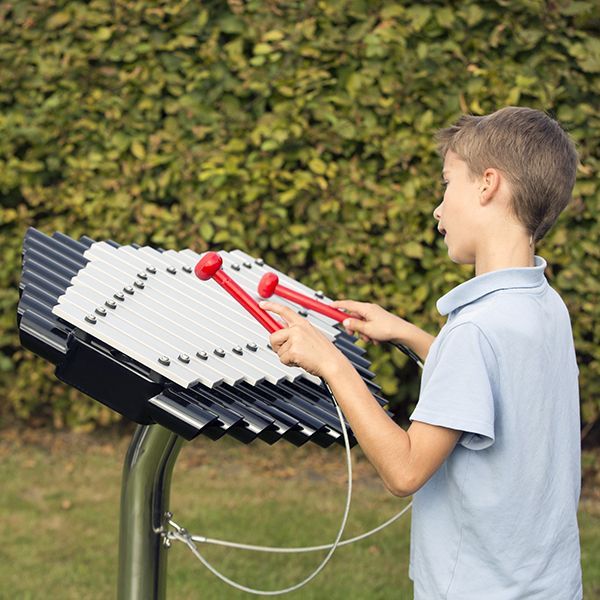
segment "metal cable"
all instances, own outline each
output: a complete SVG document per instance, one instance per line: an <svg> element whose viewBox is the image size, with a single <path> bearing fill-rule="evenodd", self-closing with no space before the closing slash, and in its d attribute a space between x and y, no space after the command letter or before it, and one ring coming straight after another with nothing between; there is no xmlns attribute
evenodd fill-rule
<svg viewBox="0 0 600 600"><path fill-rule="evenodd" d="M238 549L272 553L294 553L311 552L330 549L333 544L326 544L317 546L301 547L281 547L263 546L247 544L205 537L206 536L191 535L191 540L195 542L216 545ZM407 512L412 507L412 501L398 513L386 521L375 528L369 531L349 539L343 540L338 543L338 547L357 542L377 533L397 520ZM169 521L171 525L177 528L179 527L175 522Z"/></svg>
<svg viewBox="0 0 600 600"><path fill-rule="evenodd" d="M239 590L257 595L270 596L285 594L299 589L316 577L329 561L340 542L341 537L345 528L350 508L352 492L352 465L349 439L343 416L331 388L324 382L332 397L340 422L345 445L348 477L346 501L343 517L334 543L329 546L329 551L323 560L315 570L303 580L292 586L277 590L260 590L242 585L225 576L209 563L207 559L201 554L191 536L184 530L180 528L174 532L169 532L168 537L184 542L203 565L216 576L224 582Z"/></svg>
<svg viewBox="0 0 600 600"><path fill-rule="evenodd" d="M199 561L211 572L224 582L239 590L258 595L269 596L280 595L294 591L304 586L317 576L329 561L338 546L347 545L366 538L376 533L393 523L410 509L412 501L397 514L374 529L348 540L340 541L345 528L351 504L352 490L352 469L351 450L347 430L341 410L333 392L328 384L322 379L323 385L327 388L331 396L339 418L345 446L348 478L346 501L345 508L340 527L335 540L332 544L308 547L273 547L252 545L213 539L202 536L192 536L186 530L170 519L168 523L176 529L165 534L167 538L181 541L186 544ZM309 552L329 549L328 554L314 571L303 580L292 586L278 590L259 590L245 586L234 581L221 573L208 562L198 549L195 542L205 543L247 550L278 553L290 553ZM402 344L392 343L399 349L412 359L423 369L423 364L420 358L411 350Z"/></svg>

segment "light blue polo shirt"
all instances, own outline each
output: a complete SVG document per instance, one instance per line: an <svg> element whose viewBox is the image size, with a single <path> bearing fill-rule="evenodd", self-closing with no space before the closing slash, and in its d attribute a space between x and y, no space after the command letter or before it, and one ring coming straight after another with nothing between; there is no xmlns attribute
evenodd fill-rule
<svg viewBox="0 0 600 600"><path fill-rule="evenodd" d="M474 278L453 289L439 300L436 307L449 318L431 347L424 366L419 401L410 419L463 431L457 446L441 467L413 497L409 577L414 581L414 600L579 600L582 592L577 511L580 489L580 435L578 374L569 315L559 295L548 284L544 275L546 261L536 256L534 267L497 270Z"/></svg>

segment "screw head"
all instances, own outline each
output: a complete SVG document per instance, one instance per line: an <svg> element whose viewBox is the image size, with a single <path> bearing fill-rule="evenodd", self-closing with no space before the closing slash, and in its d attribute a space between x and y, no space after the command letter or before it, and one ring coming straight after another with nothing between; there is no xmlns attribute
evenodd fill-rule
<svg viewBox="0 0 600 600"><path fill-rule="evenodd" d="M112 296L116 299L120 301L124 301L125 297L123 293L121 292L117 292Z"/></svg>
<svg viewBox="0 0 600 600"><path fill-rule="evenodd" d="M203 351L199 351L195 353L197 357L203 360L207 360L208 359L208 355L207 352Z"/></svg>
<svg viewBox="0 0 600 600"><path fill-rule="evenodd" d="M236 263L232 263L234 264L231 264L231 268L236 271L239 271L240 269L240 265Z"/></svg>
<svg viewBox="0 0 600 600"><path fill-rule="evenodd" d="M170 360L167 356L163 355L161 355L158 359L159 363L164 364L162 365L169 366L170 364Z"/></svg>
<svg viewBox="0 0 600 600"><path fill-rule="evenodd" d="M125 286L123 289L127 294L132 295L134 294L134 290L132 286Z"/></svg>
<svg viewBox="0 0 600 600"><path fill-rule="evenodd" d="M91 324L96 324L97 322L97 321L96 317L92 314L89 314L85 316L85 320Z"/></svg>
<svg viewBox="0 0 600 600"><path fill-rule="evenodd" d="M107 312L105 308L101 307L97 307L95 310L95 313L101 316L106 316Z"/></svg>
<svg viewBox="0 0 600 600"><path fill-rule="evenodd" d="M324 298L324 294L323 291L319 290L318 289L315 293L315 296L320 299L322 299Z"/></svg>
<svg viewBox="0 0 600 600"><path fill-rule="evenodd" d="M261 258L259 258L255 260L255 263L259 266L264 266L264 260Z"/></svg>
<svg viewBox="0 0 600 600"><path fill-rule="evenodd" d="M112 309L116 309L117 304L116 303L115 301L111 299L107 299L105 302L105 306Z"/></svg>
<svg viewBox="0 0 600 600"><path fill-rule="evenodd" d="M190 362L190 358L189 355L183 353L178 356L178 358L179 360L184 363L187 364Z"/></svg>
<svg viewBox="0 0 600 600"><path fill-rule="evenodd" d="M149 266L146 267L146 271L150 273L151 274L156 274L157 270L154 266L149 265Z"/></svg>
<svg viewBox="0 0 600 600"><path fill-rule="evenodd" d="M244 261L243 264L243 266L250 269L251 267L252 269L252 263L248 261Z"/></svg>
<svg viewBox="0 0 600 600"><path fill-rule="evenodd" d="M143 281L140 281L136 280L133 285L139 289L144 289L145 285Z"/></svg>
<svg viewBox="0 0 600 600"><path fill-rule="evenodd" d="M175 267L171 266L170 266L165 270L171 274L175 274L177 273L177 269Z"/></svg>
<svg viewBox="0 0 600 600"><path fill-rule="evenodd" d="M298 312L299 315L303 317L307 317L308 316L308 312L307 311L303 309L299 309Z"/></svg>
<svg viewBox="0 0 600 600"><path fill-rule="evenodd" d="M225 357L226 354L224 349L220 348L216 348L214 351L214 354L220 357Z"/></svg>
<svg viewBox="0 0 600 600"><path fill-rule="evenodd" d="M246 344L246 348L254 352L256 352L258 348L257 344L253 342L250 342Z"/></svg>
<svg viewBox="0 0 600 600"><path fill-rule="evenodd" d="M137 277L143 280L147 280L148 278L147 274L142 272L141 272L137 274Z"/></svg>
<svg viewBox="0 0 600 600"><path fill-rule="evenodd" d="M241 355L243 354L243 350L240 345L233 347L232 350L235 353L239 355Z"/></svg>
<svg viewBox="0 0 600 600"><path fill-rule="evenodd" d="M190 265L186 265L182 267L182 270L186 272L187 273L192 273L193 271L192 267L188 266Z"/></svg>

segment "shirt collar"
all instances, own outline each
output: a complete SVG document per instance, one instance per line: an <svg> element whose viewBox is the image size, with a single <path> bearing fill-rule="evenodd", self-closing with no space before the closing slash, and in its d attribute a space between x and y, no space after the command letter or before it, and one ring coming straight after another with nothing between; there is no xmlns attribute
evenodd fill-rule
<svg viewBox="0 0 600 600"><path fill-rule="evenodd" d="M544 271L547 265L546 261L540 256L535 256L535 263L533 267L508 268L490 272L473 278L457 286L438 300L436 306L441 315L446 315L459 308L475 301L486 295L499 290L521 288L533 288L542 285L545 281Z"/></svg>

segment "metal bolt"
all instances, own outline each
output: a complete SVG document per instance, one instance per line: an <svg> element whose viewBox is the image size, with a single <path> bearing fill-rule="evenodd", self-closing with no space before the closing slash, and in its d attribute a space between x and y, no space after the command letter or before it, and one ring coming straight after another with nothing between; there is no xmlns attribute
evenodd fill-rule
<svg viewBox="0 0 600 600"><path fill-rule="evenodd" d="M137 274L137 278L138 277L143 280L147 280L148 278L147 274L141 272Z"/></svg>
<svg viewBox="0 0 600 600"><path fill-rule="evenodd" d="M125 286L123 289L127 294L132 295L134 294L134 290L132 286Z"/></svg>
<svg viewBox="0 0 600 600"><path fill-rule="evenodd" d="M232 263L231 266L232 269L236 271L239 271L240 269L240 265L236 263Z"/></svg>
<svg viewBox="0 0 600 600"><path fill-rule="evenodd" d="M264 266L264 260L261 258L259 258L255 260L255 263L259 266Z"/></svg>
<svg viewBox="0 0 600 600"><path fill-rule="evenodd" d="M225 357L226 354L224 349L220 348L216 348L214 351L214 354L220 357Z"/></svg>
<svg viewBox="0 0 600 600"><path fill-rule="evenodd" d="M324 298L324 294L323 291L319 290L315 292L315 296L320 299L322 299Z"/></svg>
<svg viewBox="0 0 600 600"><path fill-rule="evenodd" d="M107 299L105 302L105 304L108 308L115 309L117 305L116 306L116 302L113 301L115 300Z"/></svg>
<svg viewBox="0 0 600 600"><path fill-rule="evenodd" d="M172 543L171 544L171 539L168 537L164 536L163 539L162 543L165 548L170 548Z"/></svg>
<svg viewBox="0 0 600 600"><path fill-rule="evenodd" d="M164 516L165 520L169 520L172 519L173 515L174 514L170 511L166 511L164 514Z"/></svg>
<svg viewBox="0 0 600 600"><path fill-rule="evenodd" d="M303 309L299 309L298 312L299 315L305 317L309 316L307 311Z"/></svg>
<svg viewBox="0 0 600 600"><path fill-rule="evenodd" d="M169 366L170 364L170 360L167 356L163 355L158 358L158 361L162 364L166 366Z"/></svg>
<svg viewBox="0 0 600 600"><path fill-rule="evenodd" d="M140 289L144 289L145 285L143 281L138 281L137 279L134 283L134 286Z"/></svg>
<svg viewBox="0 0 600 600"><path fill-rule="evenodd" d="M85 316L85 320L90 323L92 324L96 324L97 320L95 316L91 314L89 314Z"/></svg>
<svg viewBox="0 0 600 600"><path fill-rule="evenodd" d="M118 292L113 295L113 297L116 299L120 301L124 301L125 297L123 293L122 292Z"/></svg>
<svg viewBox="0 0 600 600"><path fill-rule="evenodd" d="M106 316L107 312L103 307L98 307L95 309L95 313L101 316Z"/></svg>
<svg viewBox="0 0 600 600"><path fill-rule="evenodd" d="M177 269L175 267L171 266L170 266L165 270L171 274L175 274L177 273Z"/></svg>
<svg viewBox="0 0 600 600"><path fill-rule="evenodd" d="M247 261L244 261L243 264L244 267L248 268L252 268L252 266L251 262Z"/></svg>
<svg viewBox="0 0 600 600"><path fill-rule="evenodd" d="M241 355L243 354L243 350L240 345L233 347L232 350L235 353L239 355Z"/></svg>
<svg viewBox="0 0 600 600"><path fill-rule="evenodd" d="M190 362L190 358L189 355L183 353L178 356L178 359L182 362L186 364Z"/></svg>
<svg viewBox="0 0 600 600"><path fill-rule="evenodd" d="M192 273L193 271L192 267L186 265L182 267L182 270L186 272L187 273Z"/></svg>
<svg viewBox="0 0 600 600"><path fill-rule="evenodd" d="M208 355L207 352L203 351L199 351L195 353L197 357L203 360L207 360L208 359Z"/></svg>
<svg viewBox="0 0 600 600"><path fill-rule="evenodd" d="M250 342L246 344L246 347L250 350L254 352L256 352L258 348L257 344L253 342Z"/></svg>
<svg viewBox="0 0 600 600"><path fill-rule="evenodd" d="M157 271L155 267L153 266L147 266L146 269L146 271L152 274L156 274Z"/></svg>

